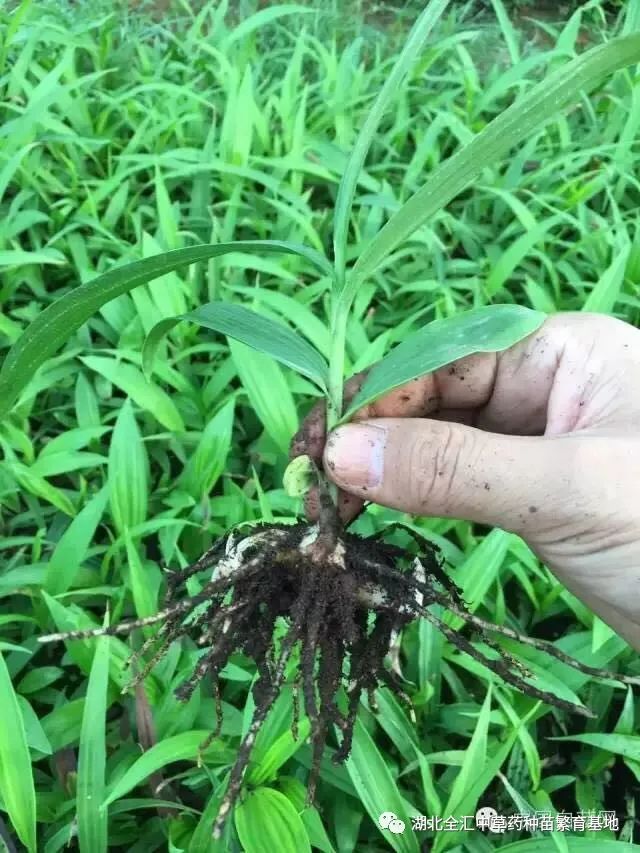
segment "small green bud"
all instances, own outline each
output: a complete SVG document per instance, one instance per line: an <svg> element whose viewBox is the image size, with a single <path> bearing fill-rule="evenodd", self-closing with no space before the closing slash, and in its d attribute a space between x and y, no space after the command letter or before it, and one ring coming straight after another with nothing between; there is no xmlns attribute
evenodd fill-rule
<svg viewBox="0 0 640 853"><path fill-rule="evenodd" d="M308 455L302 455L293 459L286 468L283 478L283 485L286 492L290 497L301 497L305 495L313 483L315 467L311 459Z"/></svg>

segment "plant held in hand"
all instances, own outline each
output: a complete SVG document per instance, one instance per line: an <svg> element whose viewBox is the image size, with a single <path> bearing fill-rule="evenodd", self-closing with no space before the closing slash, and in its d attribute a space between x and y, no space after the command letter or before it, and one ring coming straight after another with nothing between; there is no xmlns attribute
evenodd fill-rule
<svg viewBox="0 0 640 853"><path fill-rule="evenodd" d="M429 619L457 647L483 663L509 683L541 700L588 715L589 711L534 687L520 663L500 649L486 634L492 631L535 646L593 675L635 682L570 660L554 646L487 623L469 613L429 543L414 533L411 549L398 548L378 536L364 539L346 530L338 517L335 491L309 460L293 461L286 475L288 489L301 494L314 482L321 500L317 523L262 524L248 532L233 531L188 568L169 575L164 608L154 616L101 629L53 634L42 641L128 633L138 626L160 625L134 657L143 662L131 683L136 684L148 674L176 638L192 636L204 651L191 678L180 688L179 697L186 700L203 677L211 679L217 697L219 677L231 654L240 649L254 659L258 673L253 690L256 711L241 743L215 826L218 835L238 796L255 738L282 686L290 679L303 700L313 751L307 798L313 799L323 750L332 725L342 734L337 759L348 756L360 694L383 682L397 687L395 674L384 665L392 635L416 617ZM640 60L640 35L627 36L592 49L559 69L517 101L432 173L424 185L395 213L349 268L347 250L356 183L382 116L449 0L432 0L416 22L403 49L369 113L342 176L335 205L333 263L313 249L293 243L259 240L195 246L170 252L112 270L52 303L27 329L8 354L0 373L0 414L6 415L38 367L104 303L165 273L230 252L297 253L332 283L328 327L332 343L329 362L306 340L284 326L242 306L223 302L210 302L185 315L162 320L148 335L142 355L146 372L152 372L154 352L163 336L177 323L187 319L262 351L313 381L325 396L328 429L348 419L358 408L418 376L472 353L504 350L539 328L546 315L511 304L485 307L431 323L408 338L373 368L348 406L343 399L345 340L349 313L360 284L371 277L395 249L465 188L485 167L499 160L581 93L617 69ZM430 605L438 604L460 617L493 650L490 658L435 614ZM177 593L191 577L207 573L199 594ZM284 620L284 632L274 630Z"/></svg>

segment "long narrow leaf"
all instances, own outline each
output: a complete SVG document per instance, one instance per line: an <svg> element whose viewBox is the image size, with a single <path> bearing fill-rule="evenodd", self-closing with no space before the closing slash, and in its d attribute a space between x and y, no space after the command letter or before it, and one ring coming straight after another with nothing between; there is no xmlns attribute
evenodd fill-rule
<svg viewBox="0 0 640 853"><path fill-rule="evenodd" d="M0 700L2 711L2 721L0 725L0 792L4 807L19 838L31 853L36 853L36 806L35 791L30 757L26 737L23 718L5 661L0 652Z"/></svg>
<svg viewBox="0 0 640 853"><path fill-rule="evenodd" d="M377 96L360 131L342 176L336 200L334 220L334 253L336 270L340 278L344 273L346 262L346 250L350 215L358 179L377 129L384 114L406 75L415 61L428 35L441 16L450 0L432 0L416 21L403 48Z"/></svg>
<svg viewBox="0 0 640 853"><path fill-rule="evenodd" d="M322 389L326 387L328 368L324 359L310 343L286 326L240 305L221 302L211 302L183 315L164 319L153 327L146 338L143 351L143 367L147 375L151 372L154 356L162 337L174 326L182 320L189 320L202 326L231 337L268 355L311 379Z"/></svg>
<svg viewBox="0 0 640 853"><path fill-rule="evenodd" d="M109 668L109 637L102 637L98 640L89 678L81 727L76 801L79 848L82 853L106 853L108 842L107 814L101 807L105 786L106 751L105 740L105 730Z"/></svg>
<svg viewBox="0 0 640 853"><path fill-rule="evenodd" d="M137 758L135 762L116 781L102 804L103 808L122 797L138 785L142 783L153 773L170 763L180 761L198 761L199 747L210 733L206 730L191 730L167 738L153 746ZM217 740L207 748L203 756L206 763L215 764L230 764L235 756L233 751L225 747Z"/></svg>
<svg viewBox="0 0 640 853"><path fill-rule="evenodd" d="M547 315L521 306L505 304L481 307L430 323L413 334L396 347L371 370L365 382L341 420L346 420L359 408L376 399L391 390L417 377L433 371L464 356L479 352L496 352L506 349L533 332L544 322Z"/></svg>
<svg viewBox="0 0 640 853"><path fill-rule="evenodd" d="M418 842L413 832L398 834L391 834L381 829L377 819L384 812L391 811L409 827L410 817L406 810L406 803L401 794L390 770L372 737L359 718L355 723L352 752L345 765L363 806L377 829L384 834L384 841L398 853L418 853Z"/></svg>
<svg viewBox="0 0 640 853"><path fill-rule="evenodd" d="M254 253L285 253L300 255L312 264L324 275L332 275L331 265L322 255L309 247L284 241L256 240L204 245L175 250L115 268L62 296L44 310L26 329L7 355L0 371L0 419L9 411L38 368L63 345L70 336L99 309L108 302L140 285L193 263L239 251Z"/></svg>
<svg viewBox="0 0 640 853"><path fill-rule="evenodd" d="M370 276L393 250L454 198L478 176L484 168L496 162L542 127L559 111L575 100L581 93L615 71L640 60L640 33L613 40L590 50L565 65L539 83L489 124L465 146L435 169L424 186L414 194L386 224L360 256L353 269L344 294L345 302L350 303L361 281Z"/></svg>

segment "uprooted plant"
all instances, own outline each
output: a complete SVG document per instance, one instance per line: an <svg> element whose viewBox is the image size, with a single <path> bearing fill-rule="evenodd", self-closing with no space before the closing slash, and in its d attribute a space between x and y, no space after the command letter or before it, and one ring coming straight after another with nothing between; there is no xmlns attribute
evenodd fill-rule
<svg viewBox="0 0 640 853"><path fill-rule="evenodd" d="M520 662L502 649L490 635L502 635L536 647L593 676L636 684L638 680L589 667L569 658L553 645L486 622L470 613L430 543L407 528L414 543L404 549L386 539L389 528L367 539L348 531L339 520L335 490L309 460L294 460L288 474L289 485L300 494L313 482L321 495L318 522L264 523L248 531L235 529L187 568L169 574L164 606L155 616L93 630L68 632L40 638L47 641L129 633L137 627L160 626L135 654L134 685L146 677L174 641L188 635L203 649L194 673L177 694L186 700L203 678L210 679L219 701L219 680L230 655L240 649L254 660L258 672L253 689L256 711L240 746L214 830L218 835L240 791L254 740L284 682L293 679L296 717L302 700L309 722L313 756L307 796L312 801L324 747L335 725L340 735L337 760L348 757L360 695L382 682L402 690L394 671L385 662L392 636L417 617L429 620L456 646L518 689L549 704L588 715L588 710L537 688ZM413 26L406 44L369 113L344 172L335 203L333 264L313 249L293 243L255 240L184 248L114 269L56 301L33 322L10 351L0 374L0 404L6 412L39 365L103 304L143 283L187 265L230 252L282 252L300 255L330 283L329 331L332 344L328 363L311 344L285 326L237 304L215 302L157 324L146 339L142 360L148 375L153 371L153 357L161 338L185 318L260 350L304 375L320 388L326 400L328 429L348 419L359 407L421 375L474 352L503 350L536 330L545 315L514 305L489 306L435 321L413 334L372 369L354 399L345 407L343 391L347 321L358 286L377 271L386 257L461 191L483 170L544 124L552 114L614 70L640 60L640 35L625 37L588 51L539 83L432 173L424 186L395 213L349 269L347 251L351 214L358 177L383 113L449 0L432 0ZM462 630L455 630L431 608L436 603L463 620L472 635L480 635L490 654L483 653ZM185 582L202 573L204 585L196 595L188 595ZM273 629L283 617L288 628L280 636ZM295 655L300 662L292 674L290 665Z"/></svg>

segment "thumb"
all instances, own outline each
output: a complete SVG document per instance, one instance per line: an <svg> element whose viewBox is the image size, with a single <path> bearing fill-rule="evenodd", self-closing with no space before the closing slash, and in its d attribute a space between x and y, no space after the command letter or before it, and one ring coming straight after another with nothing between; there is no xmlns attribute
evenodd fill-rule
<svg viewBox="0 0 640 853"><path fill-rule="evenodd" d="M427 419L381 418L338 427L329 435L324 452L324 465L328 476L341 488L364 499L416 515L459 518L497 526L516 532L538 529L546 523L553 524L563 503L558 488L572 479L572 443L565 439L495 434L460 424Z"/></svg>

